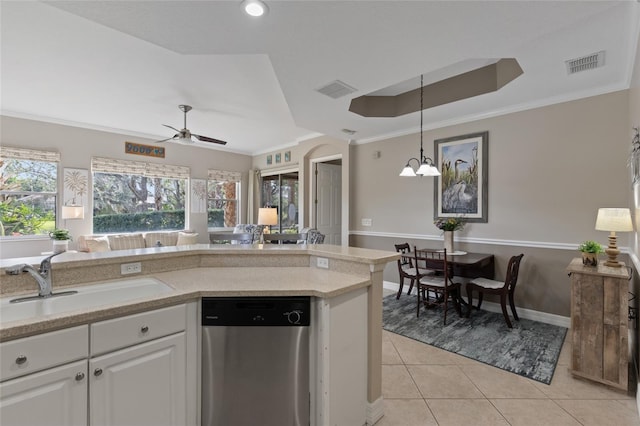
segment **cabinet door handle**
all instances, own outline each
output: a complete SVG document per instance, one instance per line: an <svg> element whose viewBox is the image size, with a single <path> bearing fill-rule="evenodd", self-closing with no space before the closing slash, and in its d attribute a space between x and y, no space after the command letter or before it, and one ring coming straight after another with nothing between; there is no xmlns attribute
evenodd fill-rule
<svg viewBox="0 0 640 426"><path fill-rule="evenodd" d="M147 333L149 331L149 327L145 325L146 326L142 326L141 328L141 332L143 333Z"/></svg>
<svg viewBox="0 0 640 426"><path fill-rule="evenodd" d="M24 364L27 360L27 357L24 355L20 355L15 359L16 364L20 365Z"/></svg>
<svg viewBox="0 0 640 426"><path fill-rule="evenodd" d="M98 368L94 370L94 375L96 376L100 376L103 372L104 371L100 368Z"/></svg>
<svg viewBox="0 0 640 426"><path fill-rule="evenodd" d="M77 381L82 381L84 379L85 375L84 373L80 372L76 374L75 379Z"/></svg>

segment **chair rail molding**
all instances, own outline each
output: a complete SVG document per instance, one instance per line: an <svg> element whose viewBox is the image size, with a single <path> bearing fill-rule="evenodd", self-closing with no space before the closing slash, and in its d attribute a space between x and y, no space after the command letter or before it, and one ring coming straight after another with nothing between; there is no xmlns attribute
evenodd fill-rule
<svg viewBox="0 0 640 426"><path fill-rule="evenodd" d="M476 244L480 244L524 247L552 249L576 251L579 243L562 243L535 241L519 240L492 239L488 238L478 238L462 237L456 236L456 242ZM376 237L400 239L410 239L436 241L443 241L442 234L435 235L415 234L401 233L379 232L351 230L348 235L354 235ZM622 253L631 255L629 247L618 247Z"/></svg>

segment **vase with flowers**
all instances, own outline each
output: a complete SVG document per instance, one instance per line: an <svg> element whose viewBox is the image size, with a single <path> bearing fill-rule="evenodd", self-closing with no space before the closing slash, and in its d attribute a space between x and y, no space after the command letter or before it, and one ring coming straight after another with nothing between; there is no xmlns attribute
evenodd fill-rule
<svg viewBox="0 0 640 426"><path fill-rule="evenodd" d="M463 219L459 217L451 217L447 218L441 218L433 222L439 229L443 231L444 237L444 247L447 253L452 253L455 251L454 246L454 231L463 230L465 223Z"/></svg>

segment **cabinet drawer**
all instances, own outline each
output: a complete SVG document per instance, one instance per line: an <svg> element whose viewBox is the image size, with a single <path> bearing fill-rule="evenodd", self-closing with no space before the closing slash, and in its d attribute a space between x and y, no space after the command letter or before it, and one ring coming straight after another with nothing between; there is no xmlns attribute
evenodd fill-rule
<svg viewBox="0 0 640 426"><path fill-rule="evenodd" d="M88 353L88 325L83 325L67 329L0 343L0 380L3 381L87 357Z"/></svg>
<svg viewBox="0 0 640 426"><path fill-rule="evenodd" d="M186 308L184 304L170 307L100 322L91 325L91 355L93 356L101 354L182 331L186 330Z"/></svg>

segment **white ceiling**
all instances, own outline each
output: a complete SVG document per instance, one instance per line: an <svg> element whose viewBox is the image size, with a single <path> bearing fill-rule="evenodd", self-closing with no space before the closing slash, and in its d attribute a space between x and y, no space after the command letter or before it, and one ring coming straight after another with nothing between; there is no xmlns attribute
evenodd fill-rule
<svg viewBox="0 0 640 426"><path fill-rule="evenodd" d="M628 88L638 41L640 2L632 1L267 1L270 11L264 18L250 18L240 9L240 0L218 1L0 1L1 27L1 114L43 120L161 139L174 135L163 123L182 129L182 115L177 105L188 104L195 108L188 115L188 128L195 133L228 141L227 147L198 143L205 147L255 154L290 145L318 134L364 142L418 131L419 113L393 118L364 118L348 111L350 99L397 85L389 91L419 86L419 74L425 74L425 82L477 63L489 63L499 58L516 58L525 73L499 91L424 110L425 129ZM605 50L605 67L567 76L565 60ZM338 100L319 94L316 89L338 79L358 90ZM358 131L351 137L341 132L344 128Z"/></svg>

